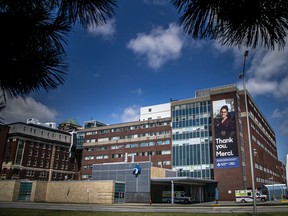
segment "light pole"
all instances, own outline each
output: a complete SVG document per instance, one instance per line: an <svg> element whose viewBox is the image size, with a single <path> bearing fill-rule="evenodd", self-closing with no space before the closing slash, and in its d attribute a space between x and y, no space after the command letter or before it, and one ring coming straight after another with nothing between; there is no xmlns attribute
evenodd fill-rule
<svg viewBox="0 0 288 216"><path fill-rule="evenodd" d="M274 200L275 199L274 194L274 178L273 175L270 179L269 177L269 180L272 180L272 191L271 200Z"/></svg>
<svg viewBox="0 0 288 216"><path fill-rule="evenodd" d="M253 213L256 214L256 204L255 189L254 174L254 170L253 155L251 142L250 127L249 116L248 107L247 96L247 92L245 80L245 79L246 59L248 55L248 50L246 50L244 54L243 72L240 75L241 80L242 78L243 84L244 93L245 107L246 116L247 128L247 132L249 149L250 159L251 178L252 184L253 203Z"/></svg>

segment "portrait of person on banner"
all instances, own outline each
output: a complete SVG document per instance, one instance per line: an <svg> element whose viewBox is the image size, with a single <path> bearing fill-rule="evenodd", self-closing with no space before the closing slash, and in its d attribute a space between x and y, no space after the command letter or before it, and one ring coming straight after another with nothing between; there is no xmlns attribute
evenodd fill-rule
<svg viewBox="0 0 288 216"><path fill-rule="evenodd" d="M215 119L215 131L216 137L223 138L235 137L234 136L235 130L235 126L234 115L232 115L229 111L229 109L227 105L223 105L220 109L219 117ZM232 113L234 114L234 112Z"/></svg>

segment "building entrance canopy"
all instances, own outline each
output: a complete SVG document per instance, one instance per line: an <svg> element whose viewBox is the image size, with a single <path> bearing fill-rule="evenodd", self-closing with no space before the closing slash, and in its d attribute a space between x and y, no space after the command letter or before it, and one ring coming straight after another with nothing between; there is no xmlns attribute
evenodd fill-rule
<svg viewBox="0 0 288 216"><path fill-rule="evenodd" d="M188 177L166 177L164 178L151 178L151 183L160 184L162 184L160 183L166 184L172 181L175 183L173 184L177 183L182 184L199 185L213 184L217 184L217 181L215 180L204 179Z"/></svg>
<svg viewBox="0 0 288 216"><path fill-rule="evenodd" d="M193 203L198 202L212 201L215 200L215 189L217 186L217 181L215 180L202 179L198 178L186 177L166 177L164 178L151 178L151 199L155 202L164 202L168 200L167 202L171 202L171 203L183 200L183 197L176 197L180 195L182 196L189 197L189 201ZM168 197L167 194L171 194Z"/></svg>

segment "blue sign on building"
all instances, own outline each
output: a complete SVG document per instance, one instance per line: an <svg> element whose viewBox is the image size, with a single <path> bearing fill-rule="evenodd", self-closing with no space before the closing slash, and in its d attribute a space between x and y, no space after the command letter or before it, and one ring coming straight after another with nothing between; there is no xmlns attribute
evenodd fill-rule
<svg viewBox="0 0 288 216"><path fill-rule="evenodd" d="M140 175L141 173L141 169L137 163L133 169L133 173L137 178L139 173Z"/></svg>
<svg viewBox="0 0 288 216"><path fill-rule="evenodd" d="M237 157L228 157L224 158L216 158L216 167L219 168L230 168L239 167L239 158Z"/></svg>

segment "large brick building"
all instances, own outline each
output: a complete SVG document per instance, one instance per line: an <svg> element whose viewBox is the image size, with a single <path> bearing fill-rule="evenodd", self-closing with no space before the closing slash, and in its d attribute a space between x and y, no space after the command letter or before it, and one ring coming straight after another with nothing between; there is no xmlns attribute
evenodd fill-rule
<svg viewBox="0 0 288 216"><path fill-rule="evenodd" d="M60 130L41 125L33 124L28 124L19 122L7 125L6 127L10 130L1 130L1 137L6 136L6 139L1 139L1 143L0 146L4 148L2 160L1 179L4 180L33 180L54 181L58 181L72 179L79 179L77 162L69 158L71 142L71 134Z"/></svg>
<svg viewBox="0 0 288 216"><path fill-rule="evenodd" d="M129 164L127 172L130 176L130 164L150 162L152 168L159 167L171 170L175 175L161 179L152 179L145 196L156 191L160 195L162 190L172 188L184 190L199 202L216 199L214 191L216 186L220 200L235 200L234 190L251 189L253 180L256 189L260 189L263 185L279 183L285 183L285 177L282 163L278 161L275 132L249 93L247 91L247 100L248 112L246 114L244 91L239 89L234 85L206 89L197 91L194 98L172 101L168 103L143 107L141 108L139 121L109 125L99 122L87 121L87 126L78 131L67 132L32 124L17 123L9 125L9 131L7 135L7 127L1 126L0 154L2 150L2 162L1 179L33 179L50 181L71 179L96 180L100 178L95 171L93 177L93 167L104 167L108 164ZM109 179L114 171L109 169L103 180L116 180ZM254 180L251 176L251 156L252 151L252 166L254 173ZM251 151L249 147L248 126L250 134ZM224 122L224 115L229 116L229 121ZM246 122L248 113L249 125ZM132 195L135 191L129 191Z"/></svg>
<svg viewBox="0 0 288 216"><path fill-rule="evenodd" d="M104 126L91 128L81 131L81 133L85 133L82 158L81 179L90 179L92 175L92 168L93 164L112 163L118 162L145 161L151 161L153 166L168 168L172 169L171 158L171 118L162 118L160 119L155 119L118 124Z"/></svg>
<svg viewBox="0 0 288 216"><path fill-rule="evenodd" d="M235 200L234 191L240 189L251 189L252 185L249 144L248 139L246 115L244 91L239 89L234 85L206 89L197 91L195 98L173 101L169 103L144 107L141 108L140 121L106 126L86 130L84 139L81 175L82 179L90 179L93 164L111 163L129 161L151 161L153 166L171 168L178 173L177 176L211 180L216 180L219 193L219 200ZM251 143L253 154L254 181L256 189L260 189L263 184L284 183L282 166L278 159L275 133L249 93L247 101L251 135ZM230 134L218 128L224 106L232 122L229 126ZM206 189L203 185L203 194Z"/></svg>
<svg viewBox="0 0 288 216"><path fill-rule="evenodd" d="M234 200L234 191L238 189L252 189L252 180L255 185L255 189L260 189L263 184L280 183L284 183L283 177L279 171L280 162L278 161L276 141L276 137L274 131L249 93L247 91L247 100L249 123L249 127L247 121L247 115L245 107L245 98L244 91L240 91L235 87L230 87L211 90L210 95L213 113L212 124L213 131L212 135L213 139L214 175L214 179L218 181L219 196L224 200ZM223 105L225 104L229 104L231 109L230 112L233 113L235 120L235 131L233 145L237 145L237 148L229 147L229 142L227 150L234 151L234 156L222 156L219 152L220 147L226 145L219 143L216 126L217 126L217 116L219 112L219 105ZM248 135L248 126L250 134L252 159L254 176L253 180L251 178L251 162ZM235 160L235 164L221 166L221 158L227 159L233 159L228 162ZM274 179L273 183L271 179Z"/></svg>

